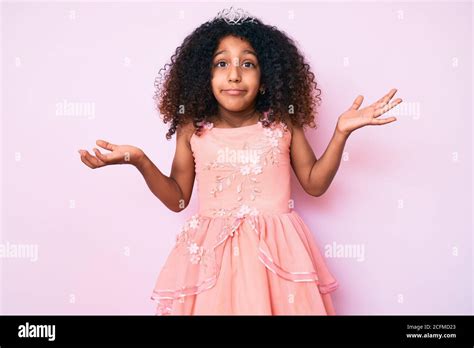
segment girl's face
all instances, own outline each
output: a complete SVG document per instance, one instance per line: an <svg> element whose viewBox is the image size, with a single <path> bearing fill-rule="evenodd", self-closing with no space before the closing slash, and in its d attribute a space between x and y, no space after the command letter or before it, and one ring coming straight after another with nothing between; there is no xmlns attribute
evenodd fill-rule
<svg viewBox="0 0 474 348"><path fill-rule="evenodd" d="M260 66L259 66L256 53L250 44L243 39L232 36L226 36L221 41L214 54L212 63L211 78L212 91L220 106L229 111L237 112L245 110L254 106L256 97L260 86Z"/></svg>

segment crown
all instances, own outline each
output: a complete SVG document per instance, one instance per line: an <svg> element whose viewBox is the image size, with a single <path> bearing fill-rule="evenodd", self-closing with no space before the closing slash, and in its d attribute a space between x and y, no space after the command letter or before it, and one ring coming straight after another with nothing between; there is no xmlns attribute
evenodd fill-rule
<svg viewBox="0 0 474 348"><path fill-rule="evenodd" d="M241 25L242 23L251 22L255 22L255 17L251 16L247 11L245 11L241 8L236 9L236 10L232 7L229 8L231 9L224 9L219 12L215 18L216 19L223 19L227 24L232 25Z"/></svg>

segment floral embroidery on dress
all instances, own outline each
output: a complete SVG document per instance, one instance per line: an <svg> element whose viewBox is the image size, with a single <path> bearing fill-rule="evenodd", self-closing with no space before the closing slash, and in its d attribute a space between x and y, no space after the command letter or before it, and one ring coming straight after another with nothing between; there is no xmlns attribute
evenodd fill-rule
<svg viewBox="0 0 474 348"><path fill-rule="evenodd" d="M247 215L253 216L257 216L259 214L258 210L254 207L252 208L244 204L240 206L240 210L238 211L236 216L239 218L243 217Z"/></svg>
<svg viewBox="0 0 474 348"><path fill-rule="evenodd" d="M257 208L242 204L242 205L227 209L222 208L218 210L214 210L213 216L217 216L217 212L221 213L224 212L227 217L225 224L221 232L217 237L216 242L220 242L228 236L232 237L238 234L238 228L245 218L249 217L253 218L258 216L260 213Z"/></svg>
<svg viewBox="0 0 474 348"><path fill-rule="evenodd" d="M167 315L171 315L172 313L172 308L171 304L169 300L159 300L158 299L156 308L156 312L155 314L159 316Z"/></svg>
<svg viewBox="0 0 474 348"><path fill-rule="evenodd" d="M207 122L205 123L204 123L203 127L208 130L212 129L214 125L212 122Z"/></svg>
<svg viewBox="0 0 474 348"><path fill-rule="evenodd" d="M175 249L184 244L184 254L189 257L189 261L193 264L197 265L200 264L206 269L207 269L209 265L209 261L212 261L213 254L213 250L209 250L205 248L201 245L197 244L193 239L197 230L201 223L199 214L195 214L185 222L180 232L176 237L176 242Z"/></svg>
<svg viewBox="0 0 474 348"><path fill-rule="evenodd" d="M270 161L272 165L278 165L278 154L280 153L279 142L283 136L283 132L279 129L264 128L264 132L265 137L259 142L251 147L245 142L242 151L254 151L255 156L248 156L246 163L240 164L232 162L228 163L221 163L217 159L211 162L206 163L203 170L210 170L214 168L218 168L228 172L228 174L216 175L215 181L215 185L210 191L211 197L217 197L218 193L223 191L227 187L231 186L232 182L237 179L237 174L241 174L241 179L236 189L238 194L237 200L242 202L244 192L247 185L251 185L250 200L255 200L261 191L258 187L259 182L256 176L262 173L264 168ZM214 125L210 122L204 123L204 128L212 129ZM286 125L280 122L280 126L285 130L287 129Z"/></svg>

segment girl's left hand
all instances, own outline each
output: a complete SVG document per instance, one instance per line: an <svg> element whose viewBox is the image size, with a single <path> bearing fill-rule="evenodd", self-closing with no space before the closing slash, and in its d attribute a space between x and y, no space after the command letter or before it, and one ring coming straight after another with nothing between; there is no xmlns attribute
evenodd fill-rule
<svg viewBox="0 0 474 348"><path fill-rule="evenodd" d="M384 119L379 119L377 118L403 101L399 98L389 104L388 103L397 91L397 89L392 89L389 93L374 103L360 110L358 110L364 98L361 94L356 98L352 106L338 118L336 130L347 136L352 132L357 129L367 125L382 125L396 121L396 117L392 117Z"/></svg>

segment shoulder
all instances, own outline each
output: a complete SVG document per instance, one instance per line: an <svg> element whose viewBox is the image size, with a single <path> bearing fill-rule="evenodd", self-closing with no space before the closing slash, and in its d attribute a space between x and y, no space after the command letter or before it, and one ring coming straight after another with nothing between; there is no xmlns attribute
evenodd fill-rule
<svg viewBox="0 0 474 348"><path fill-rule="evenodd" d="M304 135L304 133L303 128L298 125L297 124L292 122L293 121L289 119L287 120L286 121L286 125L291 134L291 137Z"/></svg>
<svg viewBox="0 0 474 348"><path fill-rule="evenodd" d="M196 129L191 121L190 122L183 124L179 125L177 128L177 133L176 131L177 137L177 141L180 142L186 143L186 144L190 149L190 144L191 138L194 133Z"/></svg>
<svg viewBox="0 0 474 348"><path fill-rule="evenodd" d="M290 134L290 150L292 154L297 152L295 151L301 151L302 147L308 142L306 136L304 127L299 125L295 123L290 120L288 120L286 124L288 130Z"/></svg>

